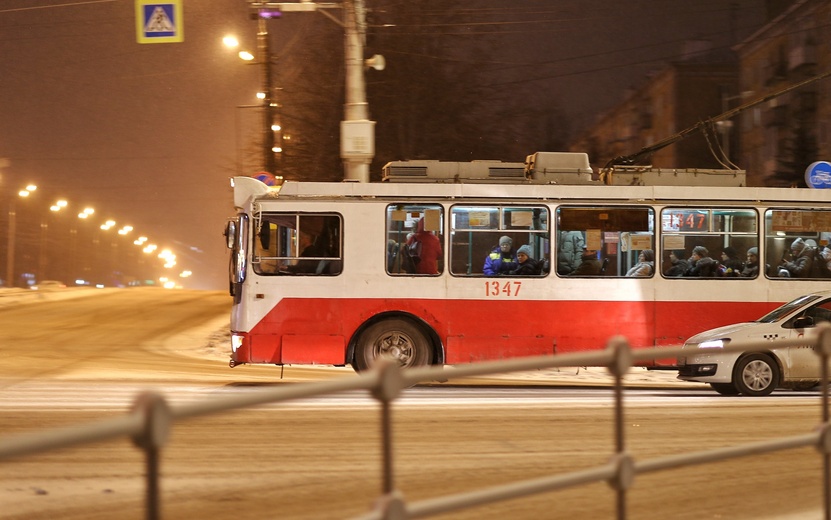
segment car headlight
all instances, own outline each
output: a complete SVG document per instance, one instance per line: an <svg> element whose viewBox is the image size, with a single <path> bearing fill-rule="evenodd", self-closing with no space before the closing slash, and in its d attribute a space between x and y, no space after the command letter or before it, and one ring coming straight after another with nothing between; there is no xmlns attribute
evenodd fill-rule
<svg viewBox="0 0 831 520"><path fill-rule="evenodd" d="M702 342L698 344L698 348L702 349L711 348L722 348L729 344L730 339L719 339L715 340L711 340Z"/></svg>

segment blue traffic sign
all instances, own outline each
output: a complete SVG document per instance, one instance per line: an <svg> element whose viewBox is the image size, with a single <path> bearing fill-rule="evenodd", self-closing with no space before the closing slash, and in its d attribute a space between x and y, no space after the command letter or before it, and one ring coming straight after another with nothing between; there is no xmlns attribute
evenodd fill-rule
<svg viewBox="0 0 831 520"><path fill-rule="evenodd" d="M824 161L817 161L808 166L805 172L805 180L807 185L812 188L819 189L827 189L831 188L831 163Z"/></svg>
<svg viewBox="0 0 831 520"><path fill-rule="evenodd" d="M136 17L137 37L138 43L161 43L182 42L184 38L182 11L182 0L170 0L163 2L148 0L136 0Z"/></svg>

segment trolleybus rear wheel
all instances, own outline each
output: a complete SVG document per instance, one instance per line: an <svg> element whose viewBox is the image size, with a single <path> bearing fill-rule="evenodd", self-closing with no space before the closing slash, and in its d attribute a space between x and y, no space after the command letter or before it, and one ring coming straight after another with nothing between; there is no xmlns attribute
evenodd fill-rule
<svg viewBox="0 0 831 520"><path fill-rule="evenodd" d="M425 335L419 328L409 320L398 318L382 320L370 326L361 333L355 349L354 367L360 372L371 367L380 356L387 356L397 360L400 366L407 368L427 365L431 363L432 357L432 349L430 343Z"/></svg>

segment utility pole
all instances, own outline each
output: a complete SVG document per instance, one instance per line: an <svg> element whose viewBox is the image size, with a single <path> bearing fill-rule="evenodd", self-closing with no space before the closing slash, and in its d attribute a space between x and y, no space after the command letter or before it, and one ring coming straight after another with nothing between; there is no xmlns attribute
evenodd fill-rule
<svg viewBox="0 0 831 520"><path fill-rule="evenodd" d="M365 38L365 15L364 0L343 0L343 23L334 20L345 28L345 85L346 99L344 109L344 119L341 123L341 136L340 153L344 163L344 171L345 179L350 181L369 182L369 166L375 154L375 144L374 121L369 120L364 73L365 68L368 64L377 70L383 69L384 63L382 56L373 56L371 65L363 58ZM269 2L251 1L251 8L260 14L261 31L268 40L263 13L269 10L280 12L299 11L318 11L332 19L324 10L332 8L340 8L340 4L302 0L298 2ZM267 101L270 95L268 90L266 96ZM270 68L266 77L270 78ZM273 147L273 133L270 133L272 141Z"/></svg>
<svg viewBox="0 0 831 520"><path fill-rule="evenodd" d="M369 120L364 73L365 63L363 55L365 36L365 13L363 0L344 0L345 58L345 80L346 98L344 110L344 119L341 125L341 156L344 160L345 179L350 181L369 182L369 165L374 155L374 121Z"/></svg>
<svg viewBox="0 0 831 520"><path fill-rule="evenodd" d="M263 105L263 162L265 170L272 175L277 175L274 147L275 143L273 126L274 122L274 107L271 62L270 40L267 25L267 18L262 12L258 16L258 32L257 37L259 58L263 66L263 90L264 94Z"/></svg>

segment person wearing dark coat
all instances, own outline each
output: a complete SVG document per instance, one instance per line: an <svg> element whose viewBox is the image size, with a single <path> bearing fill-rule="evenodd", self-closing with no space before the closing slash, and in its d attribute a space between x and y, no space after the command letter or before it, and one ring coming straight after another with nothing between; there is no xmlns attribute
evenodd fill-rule
<svg viewBox="0 0 831 520"><path fill-rule="evenodd" d="M813 247L808 246L801 238L797 238L790 244L792 260L784 263L779 266L779 275L786 277L806 278L811 277L814 255L815 251Z"/></svg>
<svg viewBox="0 0 831 520"><path fill-rule="evenodd" d="M521 276L537 275L540 274L540 268L539 264L532 256L532 248L528 245L522 245L517 251L518 266L510 274Z"/></svg>
<svg viewBox="0 0 831 520"><path fill-rule="evenodd" d="M740 273L740 277L755 278L759 275L759 266L758 247L752 247L747 250L747 261L744 267Z"/></svg>
<svg viewBox="0 0 831 520"><path fill-rule="evenodd" d="M744 267L742 261L738 258L738 254L733 247L728 246L722 249L721 258L721 264L720 271L723 276L730 277L738 277Z"/></svg>
<svg viewBox="0 0 831 520"><path fill-rule="evenodd" d="M596 251L592 250L584 249L580 265L567 276L596 276L601 274L602 264L597 258Z"/></svg>
<svg viewBox="0 0 831 520"><path fill-rule="evenodd" d="M709 251L703 246L697 246L693 248L691 257L689 261L690 267L685 276L694 277L714 277L718 276L718 262L709 256Z"/></svg>
<svg viewBox="0 0 831 520"><path fill-rule="evenodd" d="M689 262L684 259L684 250L671 250L669 258L670 258L671 266L666 270L665 276L670 277L683 277L690 267Z"/></svg>

